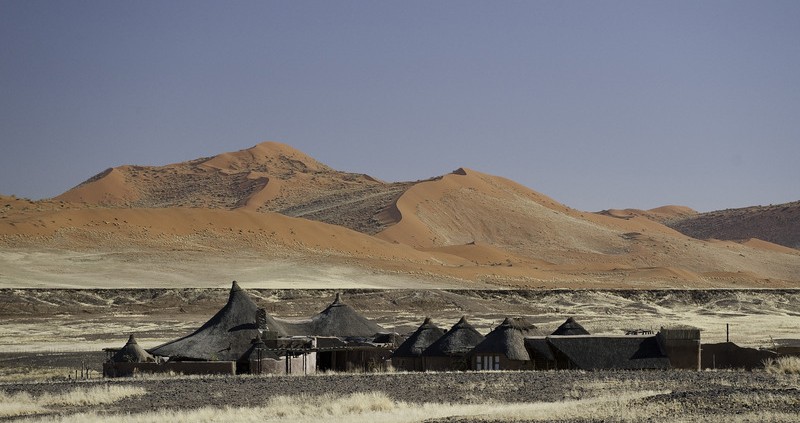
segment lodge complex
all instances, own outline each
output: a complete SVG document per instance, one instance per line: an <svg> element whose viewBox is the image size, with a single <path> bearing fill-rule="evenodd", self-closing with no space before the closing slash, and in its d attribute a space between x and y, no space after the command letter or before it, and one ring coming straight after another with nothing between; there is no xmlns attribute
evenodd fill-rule
<svg viewBox="0 0 800 423"><path fill-rule="evenodd" d="M465 316L447 330L438 327L427 317L413 333L403 335L391 332L361 315L337 295L329 306L309 319L292 321L274 318L256 304L248 294L234 281L226 304L212 318L191 334L147 350L143 349L132 334L123 348L107 348L107 360L102 368L105 377L129 376L146 373L208 374L306 374L329 371L383 371L391 367L399 371L408 371L609 369L648 370L722 368L730 367L750 369L775 356L775 352L738 347L733 343L701 344L700 329L688 327L662 328L656 333L639 332L621 335L593 335L571 317L550 334L521 318L507 318L485 336L475 329Z"/></svg>

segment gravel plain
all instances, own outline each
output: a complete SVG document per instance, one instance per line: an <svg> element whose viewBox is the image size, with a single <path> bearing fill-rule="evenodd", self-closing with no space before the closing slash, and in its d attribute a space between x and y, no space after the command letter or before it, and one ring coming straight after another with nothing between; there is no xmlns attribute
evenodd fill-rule
<svg viewBox="0 0 800 423"><path fill-rule="evenodd" d="M741 415L783 416L792 415L800 419L800 387L798 376L762 372L726 371L645 371L639 372L529 371L525 372L486 372L327 374L303 376L185 377L76 381L53 383L21 383L0 385L0 389L8 394L27 392L33 397L64 392L80 387L103 385L125 385L145 388L146 394L113 403L87 407L65 407L51 411L48 415L64 415L89 411L103 415L116 414L131 414L159 410L190 410L205 407L219 408L262 407L272 398L278 396L314 397L326 395L345 396L357 393L382 392L394 401L422 405L427 403L448 404L482 404L551 403L598 398L620 397L639 392L655 392L651 395L629 401L626 406L642 412L619 416L621 420L647 421L655 417L668 417L661 413L674 413L671 420L678 417L691 420ZM585 415L566 419L576 421L596 421L588 408ZM474 417L461 418L456 414L441 421L474 421Z"/></svg>

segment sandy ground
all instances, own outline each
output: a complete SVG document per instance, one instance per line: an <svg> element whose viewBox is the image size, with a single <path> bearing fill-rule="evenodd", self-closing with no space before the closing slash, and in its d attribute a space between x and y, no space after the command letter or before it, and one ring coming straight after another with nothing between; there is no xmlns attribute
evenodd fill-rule
<svg viewBox="0 0 800 423"><path fill-rule="evenodd" d="M703 342L712 343L726 341L726 324L730 324L730 340L740 345L754 347L770 347L790 339L800 339L800 290L624 291L402 290L283 290L261 289L242 284L254 299L276 318L305 319L325 308L337 292L342 292L346 303L388 329L403 334L411 332L429 315L439 327L448 328L464 315L481 331L486 333L508 316L524 316L546 333L550 333L568 317L573 316L593 334L621 334L630 329L645 329L657 331L660 327L687 324L701 328ZM207 320L225 304L228 293L227 289L42 290L32 289L0 289L0 353L94 351L123 345L129 334L134 333L142 346L150 347L189 333Z"/></svg>
<svg viewBox="0 0 800 423"><path fill-rule="evenodd" d="M228 287L232 278L252 288L289 289L324 289L334 287L344 289L385 289L394 288L417 289L478 289L496 287L490 284L443 277L427 276L423 278L409 274L381 271L341 259L311 259L307 257L267 258L253 254L211 254L186 251L147 252L139 250L99 251L76 251L52 249L9 249L0 250L0 288L211 288Z"/></svg>

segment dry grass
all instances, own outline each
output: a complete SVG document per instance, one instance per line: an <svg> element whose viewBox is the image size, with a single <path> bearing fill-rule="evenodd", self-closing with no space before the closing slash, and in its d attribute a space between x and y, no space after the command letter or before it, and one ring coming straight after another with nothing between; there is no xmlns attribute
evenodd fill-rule
<svg viewBox="0 0 800 423"><path fill-rule="evenodd" d="M74 374L74 369L62 367L4 367L0 369L0 383L29 382L44 382L58 380L66 380L70 375Z"/></svg>
<svg viewBox="0 0 800 423"><path fill-rule="evenodd" d="M777 374L800 374L800 357L792 356L785 356L774 359L770 359L765 362L765 370L770 373Z"/></svg>
<svg viewBox="0 0 800 423"><path fill-rule="evenodd" d="M111 403L127 397L146 394L144 388L121 385L112 385L87 388L78 388L64 393L52 394L47 393L34 397L25 391L13 394L9 394L4 391L0 391L0 417L13 417L51 412L53 407L90 406Z"/></svg>
<svg viewBox="0 0 800 423"><path fill-rule="evenodd" d="M752 421L767 421L784 422L797 421L796 413L783 411L800 405L800 399L789 393L735 393L726 398L726 403L744 406L754 411L744 414L725 413L710 415L703 414L708 405L674 399L656 398L670 391L653 391L636 388L638 382L615 383L611 381L602 381L592 386L588 386L580 393L581 399L571 398L555 402L509 403L480 401L474 398L467 403L436 403L414 404L395 400L382 392L357 393L341 396L330 394L317 396L305 395L272 397L259 407L220 408L208 407L190 410L160 410L112 416L114 420L120 422L211 422L226 421L249 422L303 422L324 420L329 423L378 421L390 423L413 422L453 418L474 421L570 421L579 420L632 422L661 420L670 421L707 421L725 423ZM94 412L59 416L32 416L26 421L37 422L97 422L110 420L111 415ZM39 414L44 406L22 393L20 403L29 405L27 414ZM40 401L49 404L77 404L76 400L64 398L57 401L43 397ZM18 416L26 414L22 408Z"/></svg>
<svg viewBox="0 0 800 423"><path fill-rule="evenodd" d="M226 421L249 422L304 422L322 419L330 423L347 422L371 422L378 421L390 423L412 422L453 417L468 418L475 421L487 420L514 421L522 420L545 421L587 418L600 418L630 421L656 416L670 415L656 410L629 408L630 402L666 392L643 391L581 400L574 400L551 403L489 403L455 404L428 403L421 405L395 401L382 392L360 393L338 397L331 395L313 396L284 396L272 398L262 407L234 408L204 408L195 410L177 411L168 410L115 416L114 420L120 422L205 422ZM84 413L67 416L32 420L39 422L95 422L107 420L109 416L92 413Z"/></svg>

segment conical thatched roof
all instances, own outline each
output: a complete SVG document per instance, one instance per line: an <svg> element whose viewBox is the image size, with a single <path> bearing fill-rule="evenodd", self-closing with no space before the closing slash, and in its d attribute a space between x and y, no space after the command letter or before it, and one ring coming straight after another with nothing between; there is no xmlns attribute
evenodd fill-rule
<svg viewBox="0 0 800 423"><path fill-rule="evenodd" d="M129 339L125 345L111 357L111 361L116 362L131 362L135 363L150 362L154 362L155 358L141 347L136 341L134 335L130 335Z"/></svg>
<svg viewBox="0 0 800 423"><path fill-rule="evenodd" d="M473 353L501 353L511 360L529 361L530 357L525 345L525 338L529 336L534 336L538 334L535 326L522 319L514 319L506 318L503 322L488 334L483 341L474 348Z"/></svg>
<svg viewBox="0 0 800 423"><path fill-rule="evenodd" d="M443 336L447 332L443 329L431 322L430 318L426 317L424 321L412 335L395 350L393 357L418 357L422 355L423 351Z"/></svg>
<svg viewBox="0 0 800 423"><path fill-rule="evenodd" d="M377 333L386 331L384 328L357 313L352 307L342 302L339 294L337 293L335 300L324 310L312 318L309 327L309 331L308 335L319 336L358 337L372 337Z"/></svg>
<svg viewBox="0 0 800 423"><path fill-rule="evenodd" d="M282 325L269 315L263 312L259 313L259 308L240 286L234 281L226 305L208 321L192 334L156 347L150 350L151 354L189 360L215 360L226 361L239 359L250 347L253 339L259 337L259 326L264 325L271 331L275 332L279 335L285 335Z"/></svg>
<svg viewBox="0 0 800 423"><path fill-rule="evenodd" d="M555 330L551 335L563 336L568 335L589 335L589 332L578 323L573 317L569 317L566 321Z"/></svg>
<svg viewBox="0 0 800 423"><path fill-rule="evenodd" d="M464 356L485 339L474 327L467 322L466 317L462 317L457 323L440 338L423 351L422 356Z"/></svg>

